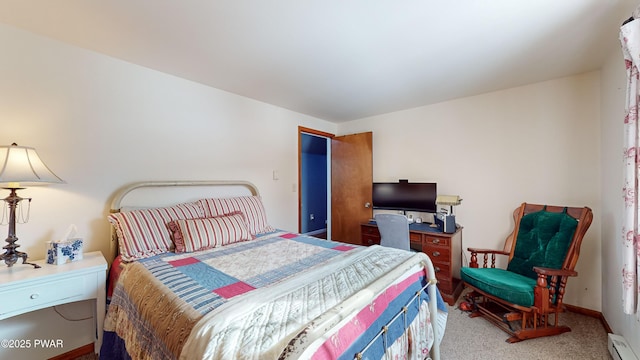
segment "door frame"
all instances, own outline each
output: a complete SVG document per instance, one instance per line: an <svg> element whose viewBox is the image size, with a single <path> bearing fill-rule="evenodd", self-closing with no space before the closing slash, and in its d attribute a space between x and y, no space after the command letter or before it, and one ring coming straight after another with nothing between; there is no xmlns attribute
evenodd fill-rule
<svg viewBox="0 0 640 360"><path fill-rule="evenodd" d="M298 126L298 232L301 233L302 229L302 185L302 135L304 134L327 138L327 175L328 179L327 184L327 239L331 240L331 159L331 140L336 136L333 134L301 126Z"/></svg>

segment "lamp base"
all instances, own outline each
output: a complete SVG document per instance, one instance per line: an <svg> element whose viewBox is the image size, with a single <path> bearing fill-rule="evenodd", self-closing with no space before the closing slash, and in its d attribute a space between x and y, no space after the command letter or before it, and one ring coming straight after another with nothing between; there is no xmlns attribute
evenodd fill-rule
<svg viewBox="0 0 640 360"><path fill-rule="evenodd" d="M41 268L41 266L37 264L28 262L27 261L28 254L23 252L17 251L15 249L9 249L10 246L16 244L12 244L2 247L8 250L4 254L0 255L0 261L4 260L8 267L12 267L17 261L20 257L22 260L22 264L31 265L35 268Z"/></svg>
<svg viewBox="0 0 640 360"><path fill-rule="evenodd" d="M20 246L16 244L18 239L15 234L16 216L16 206L23 199L16 194L16 190L20 188L10 188L10 195L3 200L8 203L10 211L9 214L9 227L8 236L6 240L7 244L2 248L7 250L0 257L0 261L4 260L8 267L12 267L16 263L19 258L22 258L22 264L26 264L34 266L34 268L40 268L40 266L36 264L27 262L28 253L17 251L16 248Z"/></svg>

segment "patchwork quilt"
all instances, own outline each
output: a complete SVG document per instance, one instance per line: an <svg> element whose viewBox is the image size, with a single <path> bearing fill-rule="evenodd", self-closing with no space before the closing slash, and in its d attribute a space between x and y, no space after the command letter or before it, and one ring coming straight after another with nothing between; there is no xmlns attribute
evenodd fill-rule
<svg viewBox="0 0 640 360"><path fill-rule="evenodd" d="M345 330L352 334L364 333L372 326L370 319L383 318L384 302L407 301L427 282L421 257L408 252L375 246L366 248L284 232L275 232L253 240L204 251L183 254L167 253L144 259L126 265L113 292L105 323L105 334L100 356L106 358L162 359L233 359L299 358L305 352L305 357L336 358L336 352L354 358L349 346L336 346L310 337L333 330L336 339L346 339ZM407 321L419 327L429 322L424 294L415 304ZM416 328L414 336L417 340L418 332L424 333L424 343L419 351L428 351L434 335ZM373 317L361 309L375 308L374 300L380 304ZM385 348L392 349L391 344L407 334L396 334Z"/></svg>

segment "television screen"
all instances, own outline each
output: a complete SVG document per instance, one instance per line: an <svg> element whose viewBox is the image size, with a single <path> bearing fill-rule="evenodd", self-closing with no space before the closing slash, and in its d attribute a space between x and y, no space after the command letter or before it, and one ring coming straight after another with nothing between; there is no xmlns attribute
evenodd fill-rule
<svg viewBox="0 0 640 360"><path fill-rule="evenodd" d="M404 210L409 211L430 212L435 213L437 210L435 202L437 194L437 188L436 183L411 183L407 181L402 181L397 183L373 183L372 200L374 209Z"/></svg>

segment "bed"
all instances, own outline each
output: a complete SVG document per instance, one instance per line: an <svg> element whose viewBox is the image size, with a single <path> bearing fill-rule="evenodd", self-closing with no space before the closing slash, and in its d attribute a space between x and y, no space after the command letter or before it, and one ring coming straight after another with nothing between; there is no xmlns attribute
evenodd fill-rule
<svg viewBox="0 0 640 360"><path fill-rule="evenodd" d="M427 255L377 246L365 247L320 239L274 228L269 224L258 189L251 183L240 181L176 181L135 183L121 189L115 194L109 219L113 226L114 260L110 270L107 311L100 359L380 359L384 358L439 359L439 345L446 325L447 309L437 289L433 266Z"/></svg>

